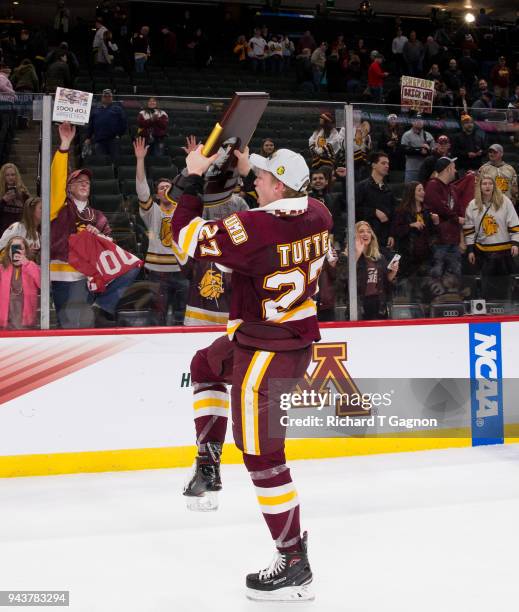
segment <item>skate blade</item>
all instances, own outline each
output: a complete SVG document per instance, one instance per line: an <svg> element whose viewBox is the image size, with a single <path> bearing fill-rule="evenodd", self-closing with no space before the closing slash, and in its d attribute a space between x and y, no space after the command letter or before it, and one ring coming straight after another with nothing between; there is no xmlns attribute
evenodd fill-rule
<svg viewBox="0 0 519 612"><path fill-rule="evenodd" d="M191 511L198 512L207 512L216 511L218 508L218 492L206 492L200 496L194 497L186 496L186 504L187 508Z"/></svg>
<svg viewBox="0 0 519 612"><path fill-rule="evenodd" d="M311 583L308 584L297 586L286 587L272 591L263 591L247 588L246 595L248 599L256 601L270 601L285 602L310 601L315 599L315 595L311 587Z"/></svg>

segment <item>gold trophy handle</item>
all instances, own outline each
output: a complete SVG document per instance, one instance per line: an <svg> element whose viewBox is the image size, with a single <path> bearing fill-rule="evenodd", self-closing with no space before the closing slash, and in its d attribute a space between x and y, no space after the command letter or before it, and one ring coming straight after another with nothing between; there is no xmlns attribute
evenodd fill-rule
<svg viewBox="0 0 519 612"><path fill-rule="evenodd" d="M223 130L222 126L217 122L211 133L207 139L205 144L202 150L202 155L208 157L215 143Z"/></svg>

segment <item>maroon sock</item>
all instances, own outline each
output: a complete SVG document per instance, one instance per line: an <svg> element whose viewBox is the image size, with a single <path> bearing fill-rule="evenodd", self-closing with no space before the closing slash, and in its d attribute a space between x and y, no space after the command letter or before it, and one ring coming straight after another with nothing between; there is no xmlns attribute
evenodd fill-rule
<svg viewBox="0 0 519 612"><path fill-rule="evenodd" d="M193 383L194 390L193 397L194 418L197 440L198 454L202 456L206 453L205 446L206 442L219 442L223 444L226 432L229 408L229 396L225 385L220 383Z"/></svg>
<svg viewBox="0 0 519 612"><path fill-rule="evenodd" d="M300 512L297 494L290 475L290 471L285 462L284 450L269 455L259 456L244 454L244 462L252 479L263 516L279 551L284 552L295 552L300 550Z"/></svg>

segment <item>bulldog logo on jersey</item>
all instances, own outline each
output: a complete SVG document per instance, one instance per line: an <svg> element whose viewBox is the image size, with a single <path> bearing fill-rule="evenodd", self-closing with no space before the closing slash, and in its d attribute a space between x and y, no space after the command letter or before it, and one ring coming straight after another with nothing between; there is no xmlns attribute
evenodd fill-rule
<svg viewBox="0 0 519 612"><path fill-rule="evenodd" d="M164 217L161 222L160 235L160 239L163 246L167 247L171 247L173 242L172 238L171 217Z"/></svg>
<svg viewBox="0 0 519 612"><path fill-rule="evenodd" d="M498 225L494 217L490 215L486 215L482 222L482 228L486 236L491 236L497 234L498 230Z"/></svg>
<svg viewBox="0 0 519 612"><path fill-rule="evenodd" d="M221 272L217 272L211 269L208 269L203 276L198 286L201 296L207 299L218 299L224 292L223 277Z"/></svg>

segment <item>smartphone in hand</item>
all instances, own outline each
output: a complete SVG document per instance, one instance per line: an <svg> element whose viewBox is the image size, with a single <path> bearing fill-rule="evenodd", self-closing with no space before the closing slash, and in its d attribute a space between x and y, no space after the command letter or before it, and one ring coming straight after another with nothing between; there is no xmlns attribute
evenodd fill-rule
<svg viewBox="0 0 519 612"><path fill-rule="evenodd" d="M401 255L397 254L395 254L391 260L388 265L388 269L391 270L392 264L397 262L401 259Z"/></svg>

